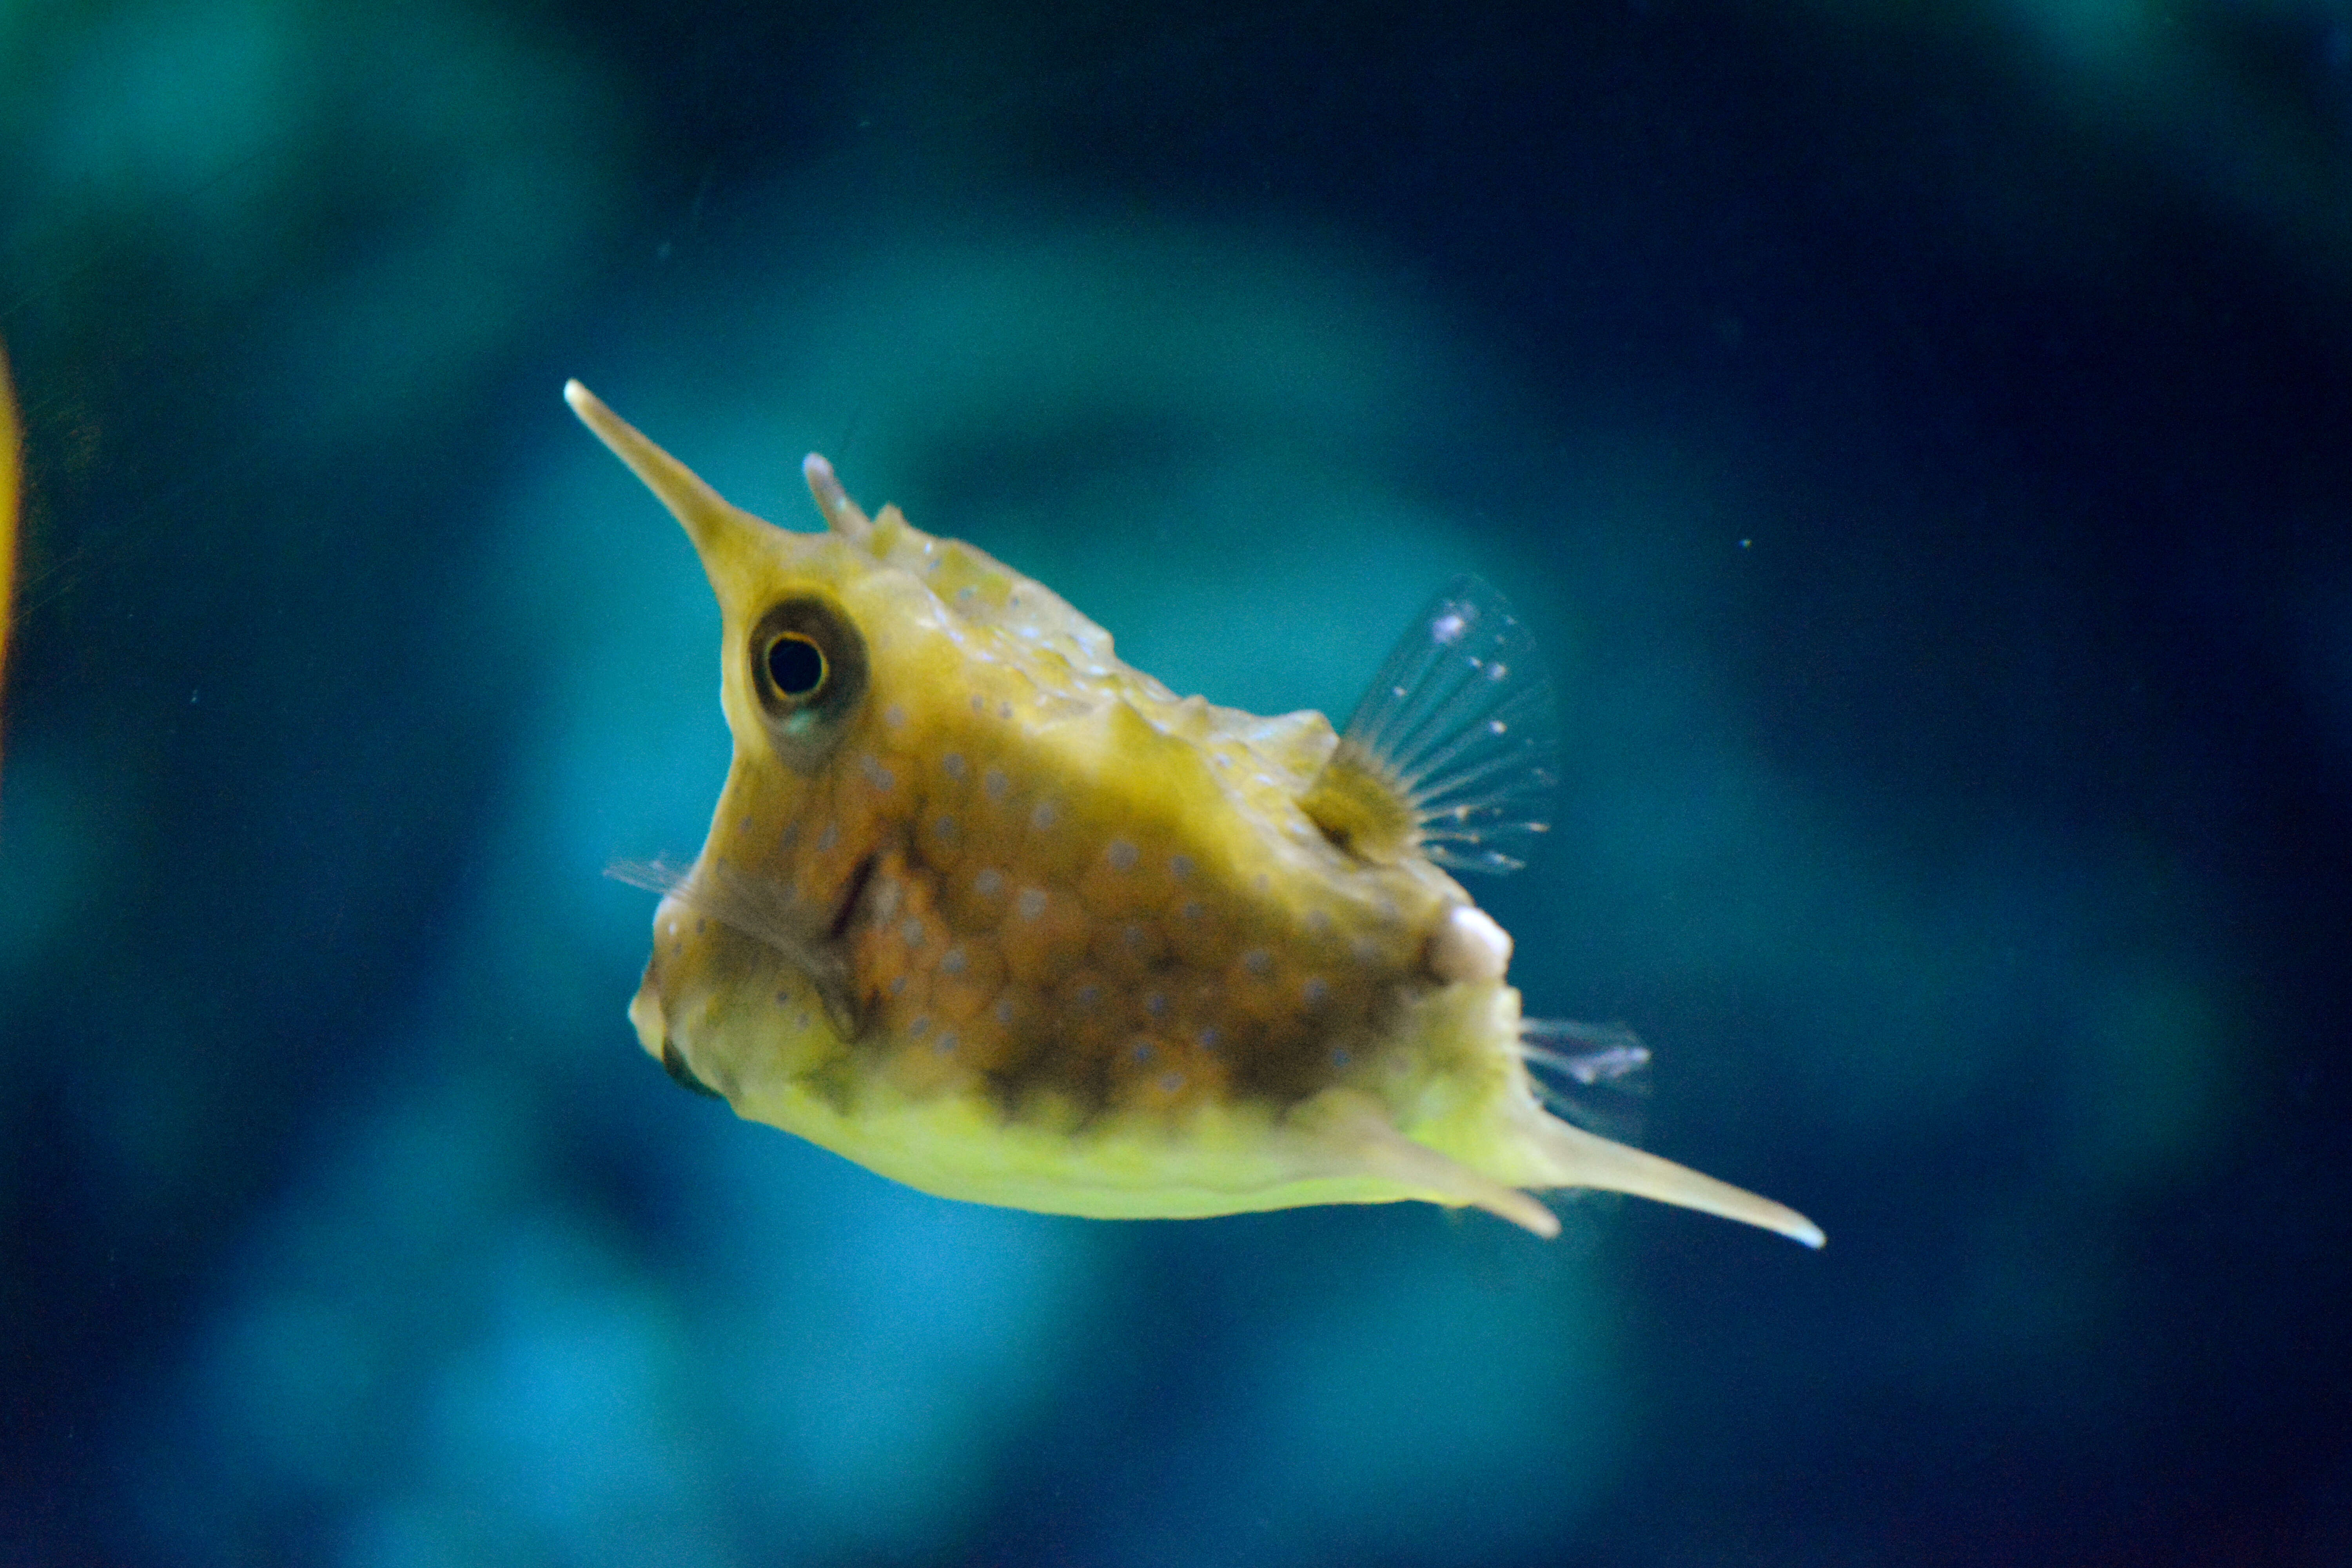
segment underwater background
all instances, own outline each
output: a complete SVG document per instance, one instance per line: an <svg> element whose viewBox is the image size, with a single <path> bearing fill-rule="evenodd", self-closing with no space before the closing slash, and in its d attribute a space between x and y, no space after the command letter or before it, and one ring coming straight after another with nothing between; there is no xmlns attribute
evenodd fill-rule
<svg viewBox="0 0 2352 1568"><path fill-rule="evenodd" d="M24 405L28 492L0 804L0 1563L1576 1565L2352 1563L2352 9L2338 0L986 7L68 0L0 6L0 321ZM1570 745L1553 833L1528 870L1471 889L1514 935L1529 1011L1630 1024L1656 1052L1635 1117L1647 1147L1805 1210L1826 1251L1642 1202L1566 1198L1559 1241L1419 1205L1113 1225L935 1201L672 1089L627 1028L652 904L603 868L698 847L727 762L710 593L678 529L561 405L573 374L751 510L813 527L797 461L821 448L860 500L978 543L1064 594L1170 686L1260 711L1347 709L1416 605L1458 570L1495 582L1546 647Z"/></svg>

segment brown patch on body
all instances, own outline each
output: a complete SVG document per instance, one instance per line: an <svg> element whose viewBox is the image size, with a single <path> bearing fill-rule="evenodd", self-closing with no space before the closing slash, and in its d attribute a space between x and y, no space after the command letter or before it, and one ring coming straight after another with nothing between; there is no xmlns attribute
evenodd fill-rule
<svg viewBox="0 0 2352 1568"><path fill-rule="evenodd" d="M1368 963L1361 936L1344 938L1325 917L1293 927L1139 832L1090 832L1064 808L1042 811L1006 781L990 809L954 816L951 852L934 862L922 847L939 840L939 805L926 798L906 829L878 852L845 941L864 1026L852 1056L907 1093L986 1093L1013 1116L1036 1104L1086 1115L1108 1107L1177 1114L1201 1103L1257 1098L1285 1106L1327 1087L1352 1060L1349 1046L1378 1033L1407 967L1386 953ZM970 830L992 820L1003 830L994 843ZM965 783L987 776L960 759Z"/></svg>

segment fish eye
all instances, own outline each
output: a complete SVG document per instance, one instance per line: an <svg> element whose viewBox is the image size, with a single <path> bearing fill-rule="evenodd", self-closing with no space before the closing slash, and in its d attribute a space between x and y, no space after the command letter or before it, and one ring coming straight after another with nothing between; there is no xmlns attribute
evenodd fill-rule
<svg viewBox="0 0 2352 1568"><path fill-rule="evenodd" d="M774 637L769 644L764 660L770 679L779 693L788 698L804 700L821 690L828 674L828 663L821 647L803 633L786 630Z"/></svg>
<svg viewBox="0 0 2352 1568"><path fill-rule="evenodd" d="M744 650L751 684L775 751L788 765L803 772L815 770L840 742L847 721L863 698L866 683L866 647L854 622L829 596L812 593L785 597L772 605L757 620Z"/></svg>

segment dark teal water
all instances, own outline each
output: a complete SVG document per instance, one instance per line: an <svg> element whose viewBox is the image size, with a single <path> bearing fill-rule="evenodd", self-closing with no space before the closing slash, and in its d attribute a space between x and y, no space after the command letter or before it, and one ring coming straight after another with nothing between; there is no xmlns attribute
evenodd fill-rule
<svg viewBox="0 0 2352 1568"><path fill-rule="evenodd" d="M2352 1560L2347 994L2352 900L2352 16L2329 4L1968 6L1234 7L1011 18L985 7L266 6L201 1L0 11L0 314L28 422L29 547L0 796L0 1560L12 1563L685 1564L2343 1564ZM1416 1206L1124 1226L978 1209L914 1194L670 1087L626 1028L651 904L603 867L696 849L726 763L709 591L679 532L562 408L573 374L750 509L806 527L798 458L822 448L857 496L986 547L1065 594L1171 686L1255 710L1347 709L1417 603L1464 569L1507 592L1547 647L1570 743L1555 831L1526 873L1473 889L1515 935L1529 1011L1629 1023L1657 1053L1636 1112L1648 1147L1805 1209L1826 1251L1637 1203L1565 1200L1559 1242Z"/></svg>

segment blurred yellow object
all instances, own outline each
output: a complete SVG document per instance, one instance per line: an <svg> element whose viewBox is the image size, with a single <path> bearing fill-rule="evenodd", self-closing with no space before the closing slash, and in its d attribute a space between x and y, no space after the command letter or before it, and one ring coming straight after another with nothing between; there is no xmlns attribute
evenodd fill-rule
<svg viewBox="0 0 2352 1568"><path fill-rule="evenodd" d="M8 647L13 626L15 567L17 552L18 493L20 486L19 432L5 345L0 345L0 694L5 694ZM5 735L0 735L0 752L4 752Z"/></svg>

